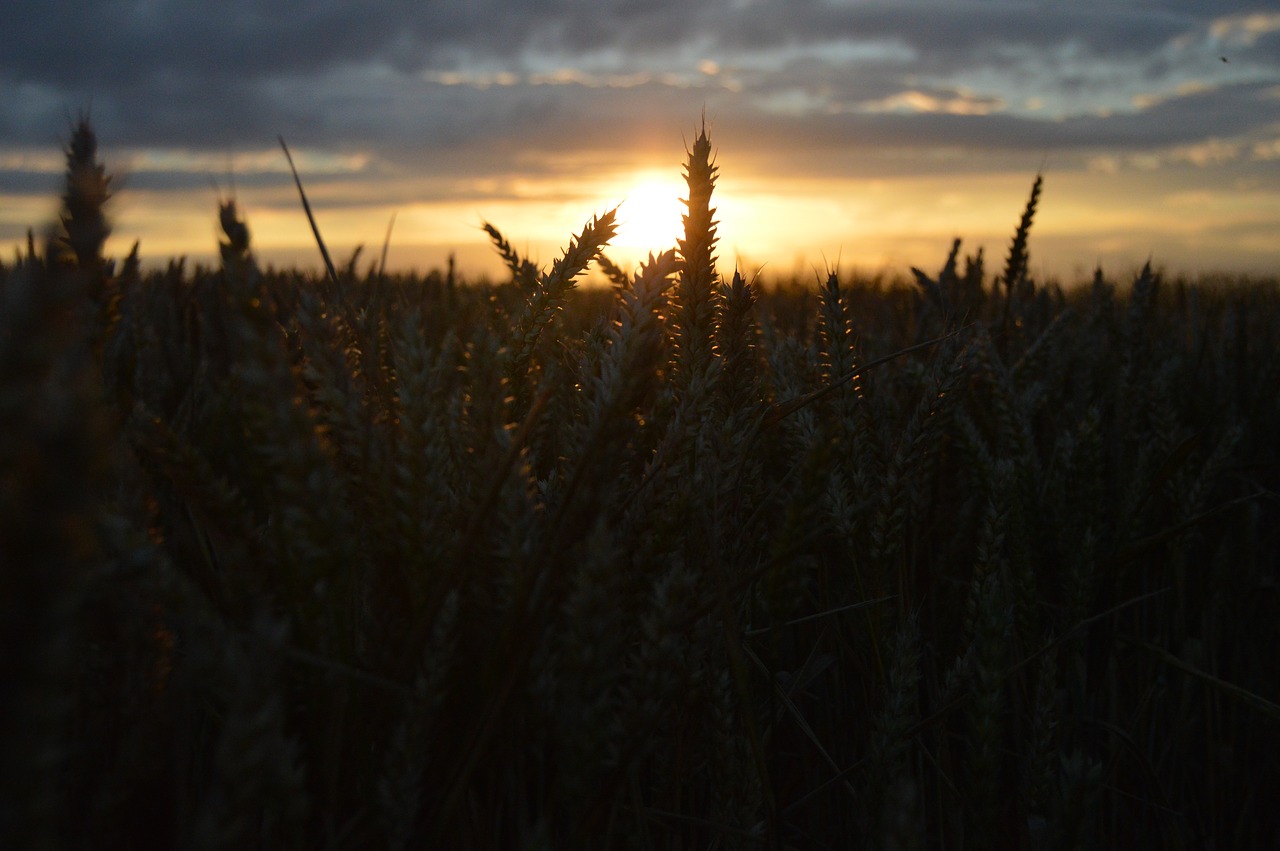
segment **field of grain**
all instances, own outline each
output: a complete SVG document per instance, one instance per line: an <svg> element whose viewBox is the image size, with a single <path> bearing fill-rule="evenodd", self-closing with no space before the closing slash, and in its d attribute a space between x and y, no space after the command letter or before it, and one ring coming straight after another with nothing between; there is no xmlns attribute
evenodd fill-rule
<svg viewBox="0 0 1280 851"><path fill-rule="evenodd" d="M964 257L962 243L904 287L828 276L814 286L717 275L713 148L704 133L688 151L685 237L632 273L606 261L615 216L599 210L547 270L528 263L497 226L488 230L512 274L497 285L332 264L321 277L259 268L234 202L220 209L222 266L143 271L138 257L103 260L110 182L87 125L71 138L61 228L0 268L0 646L5 671L0 709L0 846L7 848L535 849L1280 847L1280 670L1275 661L1280 629L1280 284L1169 282L1153 270L1064 289L1029 278L1029 241L1041 184L1037 177L1005 258ZM574 286L594 263L614 282L610 289Z"/></svg>

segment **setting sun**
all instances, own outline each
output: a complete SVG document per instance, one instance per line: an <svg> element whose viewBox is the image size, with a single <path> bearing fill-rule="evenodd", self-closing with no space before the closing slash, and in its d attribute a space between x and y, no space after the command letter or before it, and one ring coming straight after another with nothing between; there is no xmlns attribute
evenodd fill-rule
<svg viewBox="0 0 1280 851"><path fill-rule="evenodd" d="M612 244L623 253L643 255L650 251L661 251L673 247L682 229L682 217L685 211L682 199L686 193L685 185L679 179L655 170L638 174L623 198L619 210L619 231Z"/></svg>

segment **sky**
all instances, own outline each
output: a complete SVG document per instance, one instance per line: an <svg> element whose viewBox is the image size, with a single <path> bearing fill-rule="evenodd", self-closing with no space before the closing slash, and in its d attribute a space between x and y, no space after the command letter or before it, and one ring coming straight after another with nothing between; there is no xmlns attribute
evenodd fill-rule
<svg viewBox="0 0 1280 851"><path fill-rule="evenodd" d="M220 0L7 0L0 76L0 251L54 220L68 129L88 113L117 186L110 251L120 256L137 238L144 261L216 257L218 200L234 196L264 263L318 265L318 255L277 138L288 141L324 237L338 260L364 244L363 264L378 258L390 227L389 267L426 270L454 253L464 273L500 275L501 266L481 227L486 221L545 267L588 220L620 204L621 233L607 254L624 266L672 245L680 228L683 161L704 121L715 150L721 267L807 277L834 266L871 274L940 268L954 237L970 252L983 246L991 268L1004 256L1037 172L1045 182L1030 244L1032 274L1071 282L1099 266L1118 275L1147 261L1175 273L1280 275L1280 4L1224 0L1022 2L683 0L425 0L419 3Z"/></svg>

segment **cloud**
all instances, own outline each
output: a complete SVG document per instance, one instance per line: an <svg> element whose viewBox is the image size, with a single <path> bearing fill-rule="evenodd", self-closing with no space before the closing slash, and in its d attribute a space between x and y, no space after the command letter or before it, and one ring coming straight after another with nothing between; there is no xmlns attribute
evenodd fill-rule
<svg viewBox="0 0 1280 851"><path fill-rule="evenodd" d="M66 88L114 87L148 79L238 81L313 75L343 67L382 65L404 73L478 70L493 73L539 70L539 62L569 63L586 71L651 71L677 60L693 66L702 61L766 66L780 57L845 55L912 63L916 72L947 73L979 67L1014 68L1065 45L1082 57L1115 60L1149 56L1176 38L1210 27L1224 39L1267 32L1272 15L1212 16L1237 4L1207 1L1163 11L1122 3L1028 4L929 2L770 2L743 4L729 0L641 2L633 0L530 0L447 0L389 8L380 3L225 0L217 4L195 4L173 0L13 1L6 19L10 49L0 56L0 77L41 81Z"/></svg>
<svg viewBox="0 0 1280 851"><path fill-rule="evenodd" d="M955 2L762 2L659 0L449 0L404 4L233 0L213 5L161 0L13 0L6 16L8 49L0 53L0 154L59 146L72 115L89 109L105 145L122 151L136 181L187 187L199 170L253 172L245 157L270 156L278 133L306 157L313 180L379 179L382 192L468 193L467 179L547 178L626 157L672 157L673 144L706 110L722 149L778 172L860 176L985 170L1055 156L1081 167L1193 164L1231 155L1269 163L1280 101L1265 95L1280 85L1279 15L1256 3L1215 0L1054 4ZM361 163L358 169L327 171L321 160ZM12 188L24 167L10 167L0 182ZM278 168L254 179L281 180ZM1230 46L1231 63L1217 59Z"/></svg>
<svg viewBox="0 0 1280 851"><path fill-rule="evenodd" d="M1002 110L1004 106L1004 99L994 96L977 96L965 90L939 91L923 91L919 89L910 89L879 100L862 104L861 109L868 112L942 113L952 115L986 115Z"/></svg>
<svg viewBox="0 0 1280 851"><path fill-rule="evenodd" d="M1280 32L1280 12L1255 12L1228 16L1214 20L1208 29L1211 37L1227 45L1251 47L1257 44L1260 38L1273 33Z"/></svg>

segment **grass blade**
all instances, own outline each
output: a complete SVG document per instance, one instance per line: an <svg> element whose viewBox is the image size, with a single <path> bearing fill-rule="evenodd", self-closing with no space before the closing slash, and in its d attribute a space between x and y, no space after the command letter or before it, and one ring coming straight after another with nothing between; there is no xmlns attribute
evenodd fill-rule
<svg viewBox="0 0 1280 851"><path fill-rule="evenodd" d="M333 263L322 237L306 195L293 159L282 135L277 138L287 159L300 196L301 201L323 259L328 275L335 286L339 286L339 280Z"/></svg>

